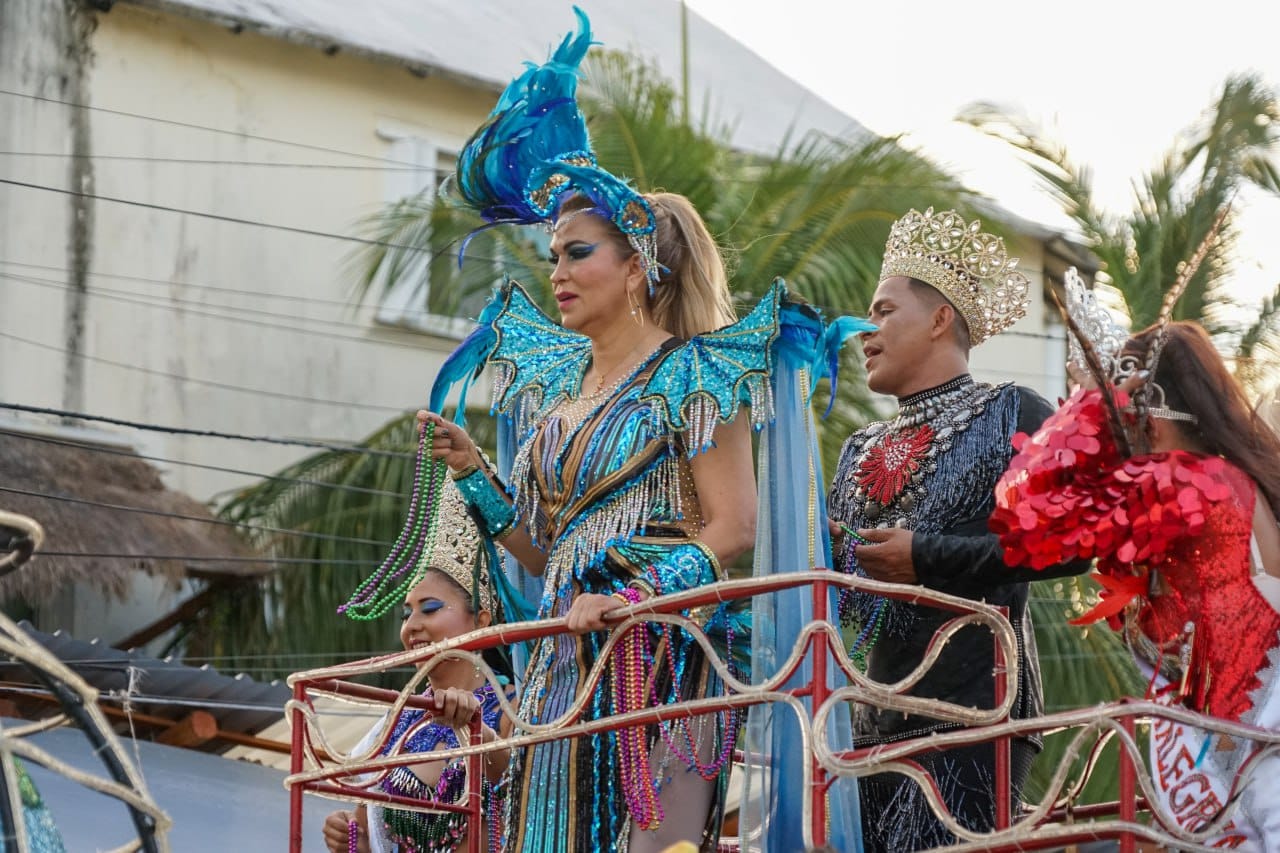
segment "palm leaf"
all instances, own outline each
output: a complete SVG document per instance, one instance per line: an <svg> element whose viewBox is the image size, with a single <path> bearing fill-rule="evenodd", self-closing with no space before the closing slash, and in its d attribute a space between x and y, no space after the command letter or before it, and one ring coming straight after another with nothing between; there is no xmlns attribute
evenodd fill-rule
<svg viewBox="0 0 1280 853"><path fill-rule="evenodd" d="M1097 601L1097 584L1085 577L1036 582L1032 587L1031 610L1045 690L1046 712L1050 713L1114 701L1122 697L1143 695L1146 685L1121 639L1103 623L1082 628L1069 625L1066 621L1082 614ZM1059 765L1073 732L1067 731L1046 737L1044 749L1035 762L1023 798L1034 802L1041 798L1051 777ZM1118 763L1113 760L1103 760L1094 770L1079 802L1091 803L1118 799ZM1072 779L1082 771L1083 759L1076 761Z"/></svg>

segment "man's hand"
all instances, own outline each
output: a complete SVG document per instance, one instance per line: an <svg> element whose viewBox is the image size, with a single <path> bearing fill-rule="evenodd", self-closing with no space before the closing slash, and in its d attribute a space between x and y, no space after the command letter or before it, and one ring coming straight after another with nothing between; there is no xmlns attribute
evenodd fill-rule
<svg viewBox="0 0 1280 853"><path fill-rule="evenodd" d="M904 584L914 584L918 583L912 560L912 531L900 528L870 528L858 530L858 534L870 544L856 544L856 559L868 576L876 580Z"/></svg>

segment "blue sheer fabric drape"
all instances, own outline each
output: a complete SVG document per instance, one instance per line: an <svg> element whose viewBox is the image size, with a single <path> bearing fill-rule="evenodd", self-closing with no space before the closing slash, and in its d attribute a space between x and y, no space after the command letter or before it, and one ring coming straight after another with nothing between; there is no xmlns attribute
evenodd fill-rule
<svg viewBox="0 0 1280 853"><path fill-rule="evenodd" d="M759 455L759 511L754 573L758 578L830 565L822 474L814 420L808 406L807 370L779 369L775 385L776 420L763 430ZM801 735L800 720L792 706L776 703L751 709L743 742L747 754L746 781L741 819L742 849L778 853L794 851L806 830L803 804L806 755ZM753 683L759 683L775 674L790 656L804 627L813 620L812 589L806 586L754 598L752 637ZM859 853L862 849L856 780L842 778L831 787L828 799L827 843L835 850ZM826 741L835 749L852 747L851 721L848 712L841 708L830 716ZM784 686L799 687L812 679L813 666L807 660ZM842 687L845 679L829 655L828 678L830 688ZM815 710L809 700L802 700L806 722ZM827 612L835 613L836 597L831 593Z"/></svg>

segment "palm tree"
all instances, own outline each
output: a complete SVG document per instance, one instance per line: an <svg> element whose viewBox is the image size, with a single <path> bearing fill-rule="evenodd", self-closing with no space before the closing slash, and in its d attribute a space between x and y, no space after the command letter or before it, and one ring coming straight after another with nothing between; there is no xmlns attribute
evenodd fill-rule
<svg viewBox="0 0 1280 853"><path fill-rule="evenodd" d="M675 87L652 68L630 56L605 53L590 59L583 101L602 166L632 179L642 188L683 192L698 208L729 256L736 295L745 301L764 292L776 275L830 314L866 312L890 224L909 206L967 207L969 196L948 174L889 139L875 137L847 140L812 137L783 143L772 157L733 150L728 129L707 119L685 122ZM227 599L193 631L190 648L233 667L250 656L271 655L279 674L394 647L396 634L391 624L343 624L332 613L383 555L368 544L313 539L260 543L276 558L317 561L303 569L284 568L235 600ZM459 239L483 223L472 212L437 203L434 189L389 207L364 223L362 230L379 244L357 258L357 294L362 298L407 280L423 282L422 293L432 313L460 315L506 273L520 280L549 308L544 258L547 238L528 229L494 228L475 235L460 270L456 261ZM304 483L268 480L238 492L222 509L223 517L277 528L298 529L390 542L399 531L405 504L383 493L407 494L413 445L413 420L408 416L392 420L364 442L369 448L401 454L388 456L318 453L280 473ZM860 382L845 381L823 432L824 460L830 472L843 437L866 420L871 407ZM493 429L481 415L470 420L481 429ZM826 407L825 388L814 405Z"/></svg>
<svg viewBox="0 0 1280 853"><path fill-rule="evenodd" d="M1144 328L1157 318L1166 289L1209 232L1219 212L1244 187L1280 193L1280 174L1273 159L1280 136L1280 105L1275 94L1252 75L1229 77L1216 103L1164 156L1159 165L1136 183L1133 210L1120 216L1103 211L1094 201L1090 170L1073 162L1065 148L1047 137L1028 120L980 103L967 109L961 119L1015 147L1081 230L1087 245L1102 262L1101 279L1121 298L1134 328ZM1144 692L1145 686L1118 637L1106 629L1076 629L1065 623L1095 601L1096 587L1086 578L1037 584L1033 605L1049 710L1084 706ZM1265 367L1280 359L1280 288L1259 306L1246 305L1232 292L1230 259L1237 234L1229 217L1175 309L1174 318L1200 320L1235 367L1238 378L1256 388L1268 378ZM1050 739L1032 775L1031 794L1038 794L1061 757L1064 741ZM1116 796L1114 766L1102 765L1084 799Z"/></svg>
<svg viewBox="0 0 1280 853"><path fill-rule="evenodd" d="M968 108L960 118L1016 148L1078 226L1088 246L1101 261L1106 282L1120 295L1134 328L1144 328L1157 318L1166 288L1176 280L1181 265L1206 238L1218 214L1244 188L1280 193L1280 172L1273 157L1280 151L1280 104L1274 92L1252 75L1229 77L1214 105L1165 153L1159 165L1136 183L1133 210L1119 215L1103 211L1094 200L1089 170L1074 163L1065 148L1044 136L1032 122L981 103ZM1239 377L1252 383L1263 378L1251 369L1261 355L1280 356L1280 317L1277 313L1280 289L1259 305L1247 305L1233 292L1231 258L1238 235L1230 216L1175 309L1174 319L1194 319L1204 324L1225 356L1234 361Z"/></svg>

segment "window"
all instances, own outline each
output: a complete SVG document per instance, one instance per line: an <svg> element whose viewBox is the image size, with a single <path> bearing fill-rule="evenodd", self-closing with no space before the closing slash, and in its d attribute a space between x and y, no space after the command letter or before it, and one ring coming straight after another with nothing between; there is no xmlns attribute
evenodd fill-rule
<svg viewBox="0 0 1280 853"><path fill-rule="evenodd" d="M487 291L474 294L450 293L449 284L458 285L452 272L456 267L456 247L432 240L430 251L419 255L398 278L393 287L383 295L376 316L378 322L407 328L426 333L460 339L470 332L487 296ZM384 202L389 206L420 194L423 200L430 203L443 182L453 171L460 142L446 144L422 131L402 127L382 126L377 134L388 143L386 156L391 161L386 172Z"/></svg>

